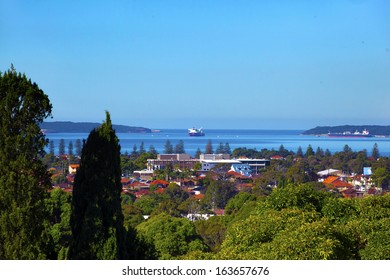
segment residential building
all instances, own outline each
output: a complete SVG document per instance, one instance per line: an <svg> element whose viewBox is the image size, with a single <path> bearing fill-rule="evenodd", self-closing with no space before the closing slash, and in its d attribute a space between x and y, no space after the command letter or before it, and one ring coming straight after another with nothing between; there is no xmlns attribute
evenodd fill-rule
<svg viewBox="0 0 390 280"><path fill-rule="evenodd" d="M148 159L147 162L147 170L151 171L163 169L167 166L171 166L173 169L176 165L179 169L193 169L196 162L200 162L199 161L198 159L193 159L187 154L159 154L158 156L157 154L157 159Z"/></svg>

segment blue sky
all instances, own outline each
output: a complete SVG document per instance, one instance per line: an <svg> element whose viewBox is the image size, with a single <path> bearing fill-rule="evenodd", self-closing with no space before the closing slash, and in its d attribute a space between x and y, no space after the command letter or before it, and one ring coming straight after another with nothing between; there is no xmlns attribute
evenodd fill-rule
<svg viewBox="0 0 390 280"><path fill-rule="evenodd" d="M207 128L304 129L320 125L365 124L390 124L390 2L385 0L261 1L198 0L176 1L129 0L125 1L50 1L39 0L35 1L1 0L0 5L0 70L4 71L13 63L17 71L23 72L40 86L48 95L53 104L53 120L100 121L104 120L104 110L109 110L114 123L159 128L185 128L195 126Z"/></svg>

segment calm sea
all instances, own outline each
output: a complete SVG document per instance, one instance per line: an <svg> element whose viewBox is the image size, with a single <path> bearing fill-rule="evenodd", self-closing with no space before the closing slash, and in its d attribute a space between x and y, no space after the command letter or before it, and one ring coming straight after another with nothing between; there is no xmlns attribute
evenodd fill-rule
<svg viewBox="0 0 390 280"><path fill-rule="evenodd" d="M213 145L214 151L218 147L219 143L229 143L231 150L241 147L261 149L279 149L281 144L288 150L297 151L300 146L305 151L309 144L316 150L318 146L324 150L328 149L333 153L342 150L347 143L355 152L366 149L369 156L375 143L379 146L380 155L385 156L390 156L390 138L362 138L358 139L338 138L334 138L301 135L302 130L250 130L228 129L209 129L205 130L206 135L202 137L190 137L187 133L187 129L164 129L157 133L143 133L139 134L119 133L117 134L120 140L121 152L131 152L135 144L138 149L143 141L145 150L148 150L152 144L158 153L163 153L166 141L169 140L174 147L181 140L183 140L186 153L194 155L198 147L204 152L207 141L211 140ZM47 138L54 141L56 152L58 149L60 139L65 139L66 152L70 140L75 144L76 139L87 139L88 133L47 133Z"/></svg>

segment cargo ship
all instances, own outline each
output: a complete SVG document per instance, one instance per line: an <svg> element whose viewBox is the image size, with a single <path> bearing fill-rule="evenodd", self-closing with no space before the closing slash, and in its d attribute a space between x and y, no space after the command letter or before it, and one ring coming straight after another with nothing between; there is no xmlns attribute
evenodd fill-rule
<svg viewBox="0 0 390 280"><path fill-rule="evenodd" d="M193 127L193 128L188 129L188 132L189 136L204 136L205 134L203 130L201 129L203 128L199 128L199 129Z"/></svg>
<svg viewBox="0 0 390 280"><path fill-rule="evenodd" d="M340 133L333 133L329 132L328 135L328 137L342 138L365 138L372 137L374 136L370 134L368 130L364 129L366 130L361 131L363 132L356 131L353 133L349 132L351 131L347 131Z"/></svg>

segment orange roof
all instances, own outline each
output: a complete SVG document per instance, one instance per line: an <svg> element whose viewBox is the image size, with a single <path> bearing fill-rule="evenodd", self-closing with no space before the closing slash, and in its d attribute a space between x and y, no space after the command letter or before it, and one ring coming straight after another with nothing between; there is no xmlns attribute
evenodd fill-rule
<svg viewBox="0 0 390 280"><path fill-rule="evenodd" d="M332 184L334 187L339 188L350 188L354 187L350 184L346 182L339 180L338 180L333 183Z"/></svg>
<svg viewBox="0 0 390 280"><path fill-rule="evenodd" d="M150 185L168 185L169 183L169 182L162 180L155 180L151 182Z"/></svg>
<svg viewBox="0 0 390 280"><path fill-rule="evenodd" d="M163 188L159 188L155 190L154 193L159 194L160 194L164 193L164 189Z"/></svg>
<svg viewBox="0 0 390 280"><path fill-rule="evenodd" d="M198 200L202 199L206 196L203 194L196 194L198 195L194 195L194 198Z"/></svg>
<svg viewBox="0 0 390 280"><path fill-rule="evenodd" d="M122 178L121 181L122 185L124 183L126 183L130 182L130 178Z"/></svg>
<svg viewBox="0 0 390 280"><path fill-rule="evenodd" d="M334 176L330 176L326 178L323 182L325 184L331 184L340 179L340 177Z"/></svg>
<svg viewBox="0 0 390 280"><path fill-rule="evenodd" d="M272 156L271 159L283 159L283 157L279 155L274 155L276 156Z"/></svg>

